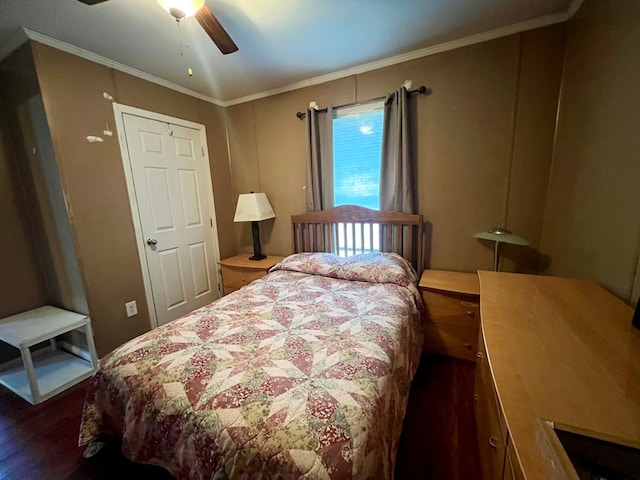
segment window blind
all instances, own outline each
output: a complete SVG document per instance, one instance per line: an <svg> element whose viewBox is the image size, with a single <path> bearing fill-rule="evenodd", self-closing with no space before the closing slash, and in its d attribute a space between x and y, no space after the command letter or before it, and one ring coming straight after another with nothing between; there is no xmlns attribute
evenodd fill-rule
<svg viewBox="0 0 640 480"><path fill-rule="evenodd" d="M350 204L379 210L380 167L383 120L383 101L378 101L361 105L343 107L334 111L333 126L334 184L334 206Z"/></svg>

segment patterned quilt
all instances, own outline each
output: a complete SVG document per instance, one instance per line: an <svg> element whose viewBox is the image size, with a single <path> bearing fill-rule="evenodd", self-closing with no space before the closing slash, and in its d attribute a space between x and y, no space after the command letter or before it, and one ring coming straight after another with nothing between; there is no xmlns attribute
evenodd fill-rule
<svg viewBox="0 0 640 480"><path fill-rule="evenodd" d="M133 461L161 465L179 479L348 479L391 478L410 385L418 363L421 347L419 313L422 307L413 270L405 260L395 254L364 254L345 259L329 254L295 254L274 267L267 276L184 317L131 340L101 359L99 371L92 377L84 406L79 445L110 438L122 439L122 452Z"/></svg>

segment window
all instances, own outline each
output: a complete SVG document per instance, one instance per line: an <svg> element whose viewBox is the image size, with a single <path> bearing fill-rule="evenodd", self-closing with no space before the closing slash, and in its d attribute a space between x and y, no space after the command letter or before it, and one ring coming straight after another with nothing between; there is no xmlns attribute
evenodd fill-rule
<svg viewBox="0 0 640 480"><path fill-rule="evenodd" d="M382 100L362 105L339 108L334 111L333 126L333 178L334 206L349 204L362 206L373 209L379 209L380 169L384 105Z"/></svg>
<svg viewBox="0 0 640 480"><path fill-rule="evenodd" d="M384 105L383 100L367 104L341 108L334 111L333 125L333 186L334 206L347 205L356 205L378 210L380 206L380 171ZM379 226L374 224L371 232L368 226L348 224L341 225L337 228L339 256L347 256L357 253L379 252Z"/></svg>

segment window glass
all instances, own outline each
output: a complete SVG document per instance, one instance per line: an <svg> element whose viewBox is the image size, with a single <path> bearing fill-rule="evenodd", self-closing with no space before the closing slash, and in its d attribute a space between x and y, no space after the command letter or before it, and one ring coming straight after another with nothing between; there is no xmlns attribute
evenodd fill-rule
<svg viewBox="0 0 640 480"><path fill-rule="evenodd" d="M378 210L380 206L379 196L380 186L380 170L384 106L382 100L371 103L350 107L345 107L334 110L333 127L333 177L334 206L347 205L356 205ZM379 226L374 224L372 229L367 226L348 224L340 224L337 230L337 244L336 253L342 256L379 251Z"/></svg>
<svg viewBox="0 0 640 480"><path fill-rule="evenodd" d="M349 204L362 206L373 209L379 209L380 169L383 120L383 103L380 101L352 107L345 107L335 110L333 122L333 142L334 206Z"/></svg>

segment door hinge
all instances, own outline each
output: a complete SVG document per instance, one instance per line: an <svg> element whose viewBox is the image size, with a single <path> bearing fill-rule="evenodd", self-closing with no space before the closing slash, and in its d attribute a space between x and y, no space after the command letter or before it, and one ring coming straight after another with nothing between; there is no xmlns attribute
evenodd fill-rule
<svg viewBox="0 0 640 480"><path fill-rule="evenodd" d="M211 217L210 220L210 226L213 227L213 222Z"/></svg>
<svg viewBox="0 0 640 480"><path fill-rule="evenodd" d="M205 151L204 146L201 146L201 148L202 156L205 157Z"/></svg>

